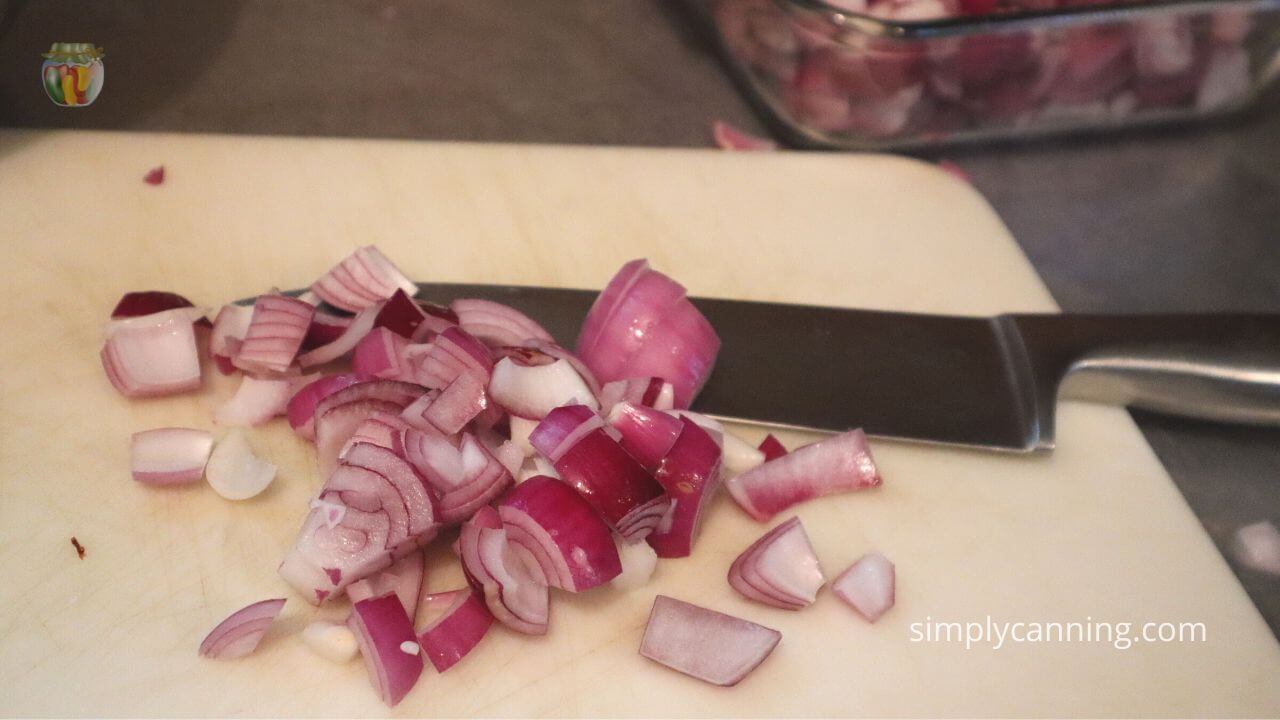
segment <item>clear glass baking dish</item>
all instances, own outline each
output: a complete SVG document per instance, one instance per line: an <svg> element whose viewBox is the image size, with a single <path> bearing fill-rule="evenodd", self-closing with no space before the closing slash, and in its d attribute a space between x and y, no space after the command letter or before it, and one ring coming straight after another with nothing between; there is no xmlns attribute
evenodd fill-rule
<svg viewBox="0 0 1280 720"><path fill-rule="evenodd" d="M1280 45L1280 0L831 0L695 0L715 29L723 57L753 100L775 119L794 145L854 149L920 149L939 145L1192 120L1231 113L1246 107L1276 75Z"/></svg>

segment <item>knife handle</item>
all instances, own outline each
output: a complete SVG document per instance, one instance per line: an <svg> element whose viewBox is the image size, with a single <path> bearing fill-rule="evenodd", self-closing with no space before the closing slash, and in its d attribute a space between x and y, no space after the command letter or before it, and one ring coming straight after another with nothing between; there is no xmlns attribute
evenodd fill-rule
<svg viewBox="0 0 1280 720"><path fill-rule="evenodd" d="M1011 315L1002 319L1016 328L1037 385L1037 394L1060 393L1063 397L1129 406L1193 418L1249 424L1280 425L1280 314L1092 315Z"/></svg>

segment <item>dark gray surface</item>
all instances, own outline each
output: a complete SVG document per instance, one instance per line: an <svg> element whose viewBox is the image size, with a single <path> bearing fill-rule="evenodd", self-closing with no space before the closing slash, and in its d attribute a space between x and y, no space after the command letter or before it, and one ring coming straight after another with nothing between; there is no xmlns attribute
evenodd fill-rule
<svg viewBox="0 0 1280 720"><path fill-rule="evenodd" d="M655 0L540 0L534 4L493 0L254 2L189 3L121 0L9 2L0 26L0 125L673 146L706 146L716 117L759 132L760 128L678 3ZM943 152L966 169L1012 230L1061 306L1077 311L1280 311L1280 121L1273 101L1241 121L1204 128ZM1230 427L1138 414L1140 426L1215 541L1225 549L1238 525L1280 515L1280 430ZM107 82L97 104L80 110L55 109L39 87L39 55L52 41L92 41L106 48ZM1275 630L1280 633L1280 579L1237 568L1245 587Z"/></svg>

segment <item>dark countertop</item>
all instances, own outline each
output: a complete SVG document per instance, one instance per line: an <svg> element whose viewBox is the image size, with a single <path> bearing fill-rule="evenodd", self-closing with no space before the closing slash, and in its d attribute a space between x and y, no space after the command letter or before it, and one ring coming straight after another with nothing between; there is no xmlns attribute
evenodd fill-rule
<svg viewBox="0 0 1280 720"><path fill-rule="evenodd" d="M341 0L174 3L161 0L0 0L0 126L53 127L700 147L709 145L709 123L716 118L762 132L681 3L670 0L542 0L531 4L484 0ZM948 151L1000 213L1064 310L1084 311L1280 311L1280 104L1272 96L1241 120L1199 127ZM1135 413L1142 430L1218 546L1225 551L1239 525L1280 516L1280 429L1231 427ZM92 107L70 112L49 104L38 82L39 53L54 41L95 41L107 52L107 84ZM1275 632L1280 633L1280 580L1231 563Z"/></svg>

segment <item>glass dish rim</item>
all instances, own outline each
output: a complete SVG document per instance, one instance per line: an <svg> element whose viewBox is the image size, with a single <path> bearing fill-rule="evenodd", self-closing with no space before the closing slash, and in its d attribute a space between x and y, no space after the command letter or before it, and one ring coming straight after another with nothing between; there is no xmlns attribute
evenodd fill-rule
<svg viewBox="0 0 1280 720"><path fill-rule="evenodd" d="M826 20L842 29L870 36L898 39L921 39L1044 28L1064 25L1129 21L1136 17L1173 12L1186 13L1210 13L1229 8L1249 13L1280 8L1280 0L1157 0L1141 2L1120 2L1104 5L997 13L978 16L961 16L909 21L886 19L842 9L825 0L771 0L785 12L803 12L825 16Z"/></svg>

